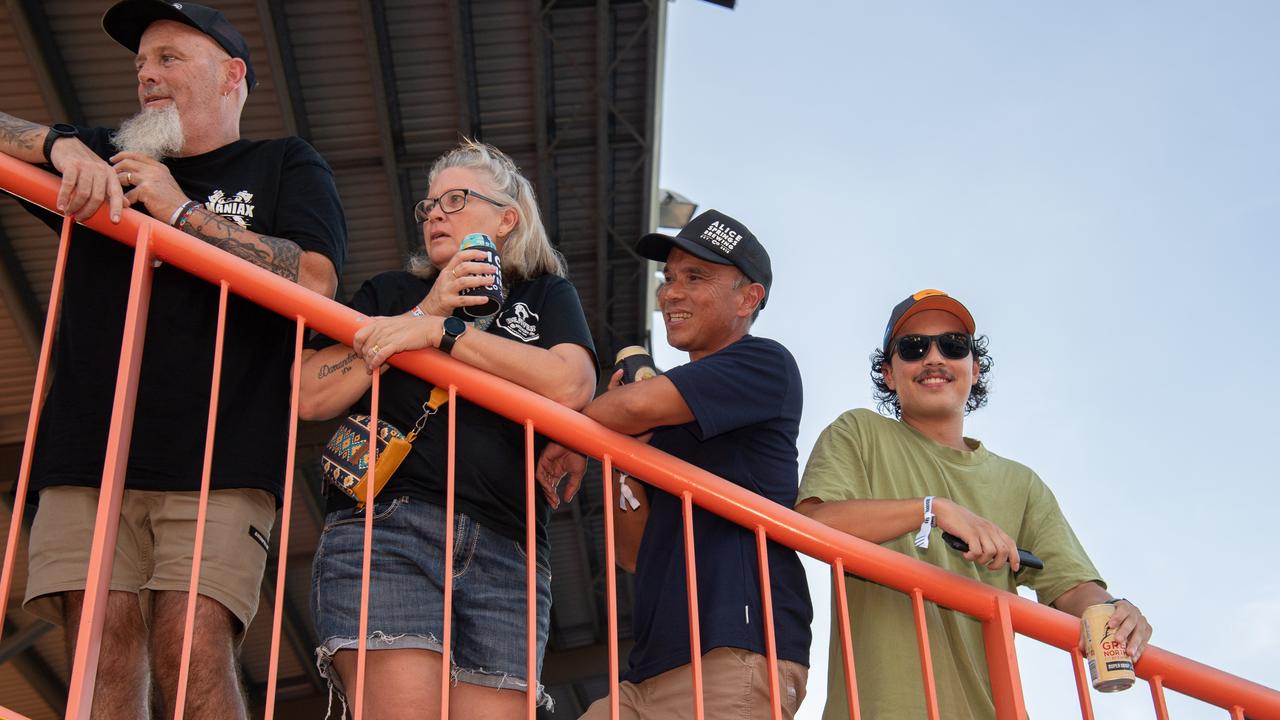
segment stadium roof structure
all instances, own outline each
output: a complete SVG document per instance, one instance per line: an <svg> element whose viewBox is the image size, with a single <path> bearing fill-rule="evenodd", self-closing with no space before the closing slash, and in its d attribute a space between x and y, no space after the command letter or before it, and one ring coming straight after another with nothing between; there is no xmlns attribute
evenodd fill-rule
<svg viewBox="0 0 1280 720"><path fill-rule="evenodd" d="M603 362L621 347L648 341L650 265L630 251L630 242L655 226L658 124L665 13L665 0L212 0L245 35L251 51L259 85L249 96L241 129L247 139L299 134L315 146L334 169L349 225L349 255L339 294L344 297L377 272L402 267L407 253L422 244L411 206L425 194L425 166L464 135L488 141L511 154L536 186L547 231L568 262ZM8 0L0 5L0 110L31 121L113 126L137 110L132 56L104 35L99 22L109 0ZM574 716L607 690L603 531L599 483L588 481L580 499L554 514L551 528L554 605L543 679L558 704L557 717ZM18 468L56 252L56 236L12 200L0 200L0 442L5 502ZM326 687L313 662L316 642L308 608L311 558L322 522L317 455L332 425L307 423L302 429L286 588L277 711L287 717L324 709ZM61 631L18 610L25 579L25 541L0 651L0 695L4 705L35 718L63 716L68 670ZM243 647L241 668L254 705L261 709L267 674L276 559L273 550L264 581L262 606ZM628 575L621 574L619 600L625 665L631 594Z"/></svg>

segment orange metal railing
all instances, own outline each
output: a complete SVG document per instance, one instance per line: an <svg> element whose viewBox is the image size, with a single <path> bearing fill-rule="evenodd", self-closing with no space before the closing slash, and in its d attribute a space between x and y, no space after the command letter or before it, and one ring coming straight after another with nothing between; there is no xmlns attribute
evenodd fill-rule
<svg viewBox="0 0 1280 720"><path fill-rule="evenodd" d="M532 534L534 430L603 461L612 713L617 717L617 630L611 470L614 466L683 499L695 717L703 717L692 515L694 503L745 527L757 536L766 624L772 625L765 542L775 541L830 564L837 586L847 571L910 595L916 618L928 716L939 717L923 609L926 600L967 614L982 622L992 690L999 719L1026 717L1014 643L1015 632L1064 650L1071 659L1083 718L1093 717L1077 642L1080 621L1071 616L836 531L707 472L597 424L582 415L433 350L397 354L391 364L450 390L451 401L459 395L525 426L528 523L529 677L534 678L534 581L536 545ZM115 402L85 601L86 622L81 622L66 717L88 718L118 517L153 259L157 257L221 287L223 295L233 292L297 322L294 360L299 357L304 328L313 328L347 345L367 317L130 210L119 225L112 225L102 211L84 224L137 248ZM1163 692L1166 687L1219 707L1232 717L1280 720L1280 693L1156 647L1148 648L1136 670L1148 682L1157 717L1167 717ZM58 304L70 223L63 232L13 515L20 518L30 466L30 454ZM54 206L57 178L0 154L0 187L46 207ZM292 442L288 459L266 717L272 718L278 655L293 463ZM850 717L859 718L845 593L836 592ZM8 597L20 523L12 521L0 584L0 620ZM450 402L446 528L452 529L455 419ZM366 556L360 632L367 628L370 514L366 515ZM354 717L361 718L365 649L360 646L355 691ZM448 664L444 662L441 705L444 717L448 708ZM450 592L446 589L444 644L448 657ZM292 419L296 427L299 375L295 361ZM776 647L770 631L767 646L769 669L776 670ZM776 671L771 689L773 717L780 717ZM534 718L536 693L529 692L526 712ZM452 536L447 530L445 557L451 563ZM376 416L378 383L374 374L372 413ZM189 663L190 642L184 642L183 668ZM20 717L0 706L0 716ZM207 494L207 466L202 494Z"/></svg>

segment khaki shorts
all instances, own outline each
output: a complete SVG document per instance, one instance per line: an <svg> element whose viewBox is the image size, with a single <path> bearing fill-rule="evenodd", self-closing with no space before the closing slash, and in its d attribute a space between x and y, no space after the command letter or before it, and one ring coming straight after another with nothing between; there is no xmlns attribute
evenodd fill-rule
<svg viewBox="0 0 1280 720"><path fill-rule="evenodd" d="M124 490L110 589L138 594L145 618L150 619L150 591L189 591L200 493ZM276 511L274 496L260 489L213 490L209 497L198 593L223 604L240 622L238 641L256 614L270 535ZM28 582L23 606L28 612L60 626L63 622L63 592L84 590L99 496L97 487L55 486L41 490L38 508L30 533Z"/></svg>
<svg viewBox="0 0 1280 720"><path fill-rule="evenodd" d="M722 647L713 649L702 656L704 711L707 720L770 719L772 715L766 656L738 648ZM619 688L619 720L693 719L692 670L688 664L660 674L639 683L621 682ZM779 660L778 669L782 717L788 720L793 718L805 696L808 668L796 662ZM608 720L610 716L610 699L606 696L591 705L580 720Z"/></svg>

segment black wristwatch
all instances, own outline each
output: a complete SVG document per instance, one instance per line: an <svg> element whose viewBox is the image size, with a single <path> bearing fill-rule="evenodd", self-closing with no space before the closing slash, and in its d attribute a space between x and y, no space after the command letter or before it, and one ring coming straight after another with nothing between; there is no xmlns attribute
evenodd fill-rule
<svg viewBox="0 0 1280 720"><path fill-rule="evenodd" d="M443 332L438 348L447 354L451 354L453 347L456 342L467 330L467 324L459 318L452 316L447 316L443 322Z"/></svg>
<svg viewBox="0 0 1280 720"><path fill-rule="evenodd" d="M43 144L43 152L46 162L52 164L51 153L54 143L59 139L78 136L78 131L76 127L68 124L58 123L50 127Z"/></svg>

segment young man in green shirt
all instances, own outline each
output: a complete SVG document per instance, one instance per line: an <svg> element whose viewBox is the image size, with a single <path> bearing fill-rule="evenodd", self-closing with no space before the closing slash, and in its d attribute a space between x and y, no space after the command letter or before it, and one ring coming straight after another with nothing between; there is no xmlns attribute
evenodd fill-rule
<svg viewBox="0 0 1280 720"><path fill-rule="evenodd" d="M937 290L923 290L900 302L891 314L880 350L873 357L873 374L882 411L892 411L897 420L860 408L845 413L823 431L810 456L799 492L796 510L831 527L1013 593L1018 585L1031 586L1040 601L1079 617L1088 606L1114 601L1116 635L1136 661L1151 636L1151 627L1134 604L1112 597L1061 512L1051 491L1029 468L991 453L980 442L963 436L965 414L985 404L989 363L985 337L974 339L974 318L960 302ZM847 575L845 589L849 606L862 717L924 717L924 696L910 597L880 585ZM943 719L995 718L987 673L981 623L969 616L928 603L926 611L939 708ZM848 718L839 633L832 633L826 718ZM930 544L931 524L960 538L971 548L964 554L949 549L936 535ZM1045 569L1020 571L1017 547L1028 548L1044 560Z"/></svg>

